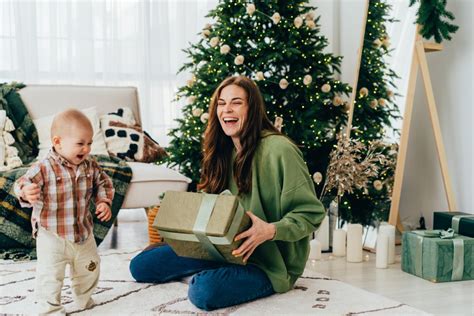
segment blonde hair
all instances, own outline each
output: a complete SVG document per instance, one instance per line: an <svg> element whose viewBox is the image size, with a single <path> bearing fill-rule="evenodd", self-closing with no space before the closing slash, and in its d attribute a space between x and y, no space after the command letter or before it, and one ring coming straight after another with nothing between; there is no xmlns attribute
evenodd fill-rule
<svg viewBox="0 0 474 316"><path fill-rule="evenodd" d="M92 124L85 114L78 110L74 109L69 109L65 111L57 114L54 118L51 127L51 138L55 136L61 136L65 134L70 132L75 128L89 129L92 133L93 129Z"/></svg>

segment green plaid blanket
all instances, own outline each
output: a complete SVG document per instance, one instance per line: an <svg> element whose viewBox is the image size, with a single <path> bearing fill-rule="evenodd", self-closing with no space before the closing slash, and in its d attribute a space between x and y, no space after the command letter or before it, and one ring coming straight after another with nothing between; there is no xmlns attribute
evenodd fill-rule
<svg viewBox="0 0 474 316"><path fill-rule="evenodd" d="M5 172L0 174L0 258L18 259L21 258L35 258L35 242L32 236L32 229L30 220L32 208L21 208L18 201L13 193L13 185L16 179L23 175L27 170L27 166ZM123 161L116 158L104 156L94 156L101 167L111 178L113 182L115 190L115 194L112 205L112 218L107 222L102 222L96 218L95 211L95 206L92 202L90 207L94 220L94 235L98 246L102 242L112 225L122 205L132 174L130 167Z"/></svg>
<svg viewBox="0 0 474 316"><path fill-rule="evenodd" d="M26 165L20 168L0 173L0 258L7 259L31 259L36 257L35 248L35 242L32 236L32 231L30 219L32 209L22 208L13 193L13 183L26 172L30 165ZM14 123L16 129L13 135L20 153L20 157L24 163L31 163L37 153L38 139L36 129L20 97L16 91L25 86L20 84L0 84L0 109L6 110L7 114ZM132 176L132 172L129 166L121 159L105 156L95 156L95 158L104 171L109 175L113 182L115 190L115 194L112 204L112 218L107 222L102 222L95 217L95 205L91 204L90 209L94 219L94 235L98 245L102 242L113 223L121 207Z"/></svg>

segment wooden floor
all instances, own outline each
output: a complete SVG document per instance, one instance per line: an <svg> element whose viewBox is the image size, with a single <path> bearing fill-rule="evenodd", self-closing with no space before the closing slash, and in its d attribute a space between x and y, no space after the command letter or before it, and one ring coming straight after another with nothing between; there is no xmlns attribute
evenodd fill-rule
<svg viewBox="0 0 474 316"><path fill-rule="evenodd" d="M388 269L375 269L375 254L364 252L365 261L361 263L347 263L345 258L337 258L325 253L321 261L308 262L307 268L311 269L363 289L395 300L436 315L474 315L474 281L470 281L439 283L433 283L400 271L400 256L397 254L396 264L390 265ZM118 227L112 229L99 248L104 249L134 249L143 248L148 245L147 218L144 209L122 210L118 218Z"/></svg>

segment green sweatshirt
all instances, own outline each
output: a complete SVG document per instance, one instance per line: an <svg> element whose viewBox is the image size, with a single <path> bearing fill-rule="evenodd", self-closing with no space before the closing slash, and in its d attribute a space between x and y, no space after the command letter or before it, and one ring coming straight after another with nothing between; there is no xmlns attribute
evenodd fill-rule
<svg viewBox="0 0 474 316"><path fill-rule="evenodd" d="M267 135L262 138L253 159L252 172L252 187L250 193L242 195L240 200L244 208L251 211L261 219L276 226L276 234L273 240L265 242L257 247L249 259L249 263L258 266L267 274L276 292L285 292L291 289L298 277L302 275L309 253L309 242L311 233L317 229L325 216L325 211L321 202L317 199L312 181L307 167L300 151L292 142L282 135ZM238 188L232 176L228 188L233 194L238 195Z"/></svg>

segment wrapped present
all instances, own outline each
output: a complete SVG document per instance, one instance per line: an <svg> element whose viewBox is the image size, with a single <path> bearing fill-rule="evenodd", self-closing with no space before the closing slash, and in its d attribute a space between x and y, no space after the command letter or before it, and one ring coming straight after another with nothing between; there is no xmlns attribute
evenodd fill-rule
<svg viewBox="0 0 474 316"><path fill-rule="evenodd" d="M242 257L235 257L231 254L234 249L238 248L242 241L234 242L234 236L250 227L250 219L239 202L238 197L228 194L214 194L167 191L161 203L159 211L152 226L157 228L159 233L178 255L188 257L240 264L245 264Z"/></svg>
<svg viewBox="0 0 474 316"><path fill-rule="evenodd" d="M445 230L453 227L454 232L458 234L467 236L474 237L474 214L471 214L459 212L434 212L433 229Z"/></svg>
<svg viewBox="0 0 474 316"><path fill-rule="evenodd" d="M420 277L433 282L444 282L451 281L470 280L474 279L474 238L455 234L453 230L449 229L448 231L435 230L429 231L420 231L404 232L402 239L402 259L401 266L403 271Z"/></svg>

